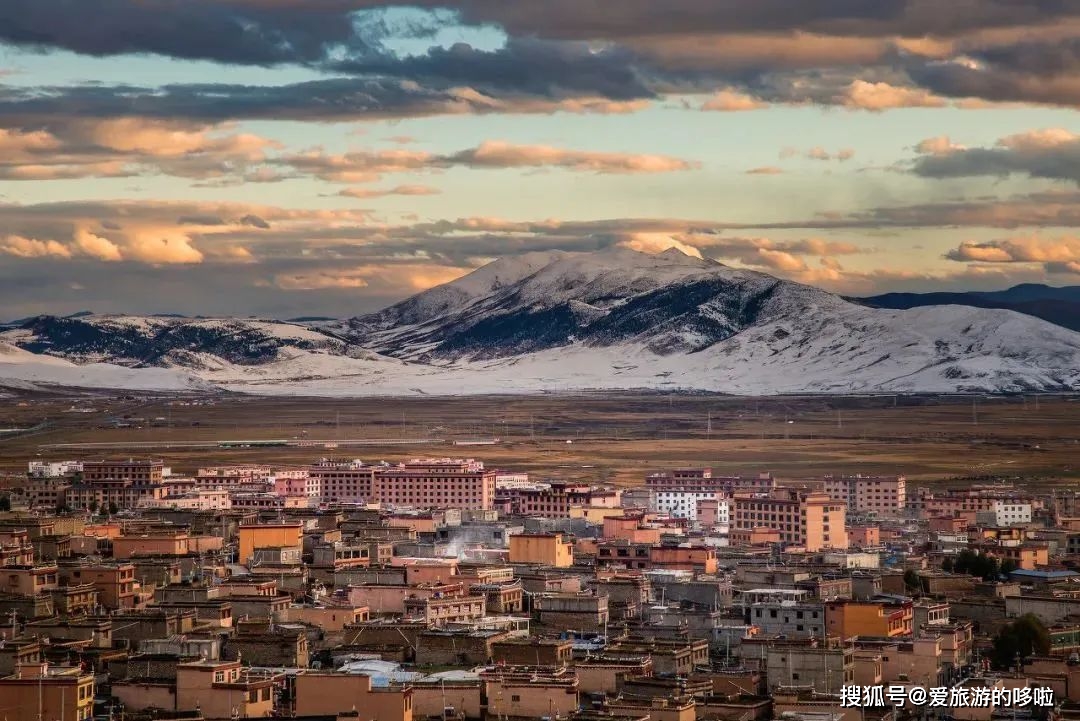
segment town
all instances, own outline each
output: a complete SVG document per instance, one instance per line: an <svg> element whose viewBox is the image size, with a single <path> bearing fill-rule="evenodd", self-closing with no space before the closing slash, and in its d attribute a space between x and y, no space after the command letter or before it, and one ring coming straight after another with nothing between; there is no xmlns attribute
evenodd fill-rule
<svg viewBox="0 0 1080 721"><path fill-rule="evenodd" d="M721 720L887 721L921 714L961 719L1069 717L1080 689L1080 492L1042 493L1019 485L987 484L945 491L914 486L902 475L786 479L764 471L724 477L707 468L657 468L633 488L536 478L471 459L412 459L394 463L320 459L305 467L255 464L174 469L151 457L81 461L31 461L23 483L4 498L0 524L0 638L0 704L8 721L82 721L86 719L228 719L262 717L347 720L554 719L664 721ZM954 701L923 708L895 701L896 693L948 688ZM1002 704L1034 689L1053 699L1048 708ZM876 702L850 704L852 690L887 689Z"/></svg>

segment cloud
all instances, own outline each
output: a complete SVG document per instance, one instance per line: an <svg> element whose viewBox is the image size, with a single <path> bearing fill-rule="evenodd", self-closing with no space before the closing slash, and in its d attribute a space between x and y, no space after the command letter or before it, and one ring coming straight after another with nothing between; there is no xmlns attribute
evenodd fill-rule
<svg viewBox="0 0 1080 721"><path fill-rule="evenodd" d="M946 155L953 152L965 150L964 146L956 144L946 135L921 140L914 148L917 153L927 155Z"/></svg>
<svg viewBox="0 0 1080 721"><path fill-rule="evenodd" d="M672 235L660 233L639 232L641 233L632 233L617 244L640 252L657 253L673 248L677 249L688 255L699 258L703 257L700 250Z"/></svg>
<svg viewBox="0 0 1080 721"><path fill-rule="evenodd" d="M540 145L520 145L499 141L487 141L475 147L454 153L444 154L399 149L374 151L353 151L341 154L329 154L316 150L276 158L272 162L288 168L293 174L310 175L331 182L360 183L376 181L382 174L437 170L456 167L496 169L527 168L556 168L573 171L612 174L641 174L683 171L697 167L697 163L668 156L641 154L573 150ZM376 197L369 194L349 193L353 197ZM419 186L402 186L409 190L416 191ZM423 194L422 191L400 194Z"/></svg>
<svg viewBox="0 0 1080 721"><path fill-rule="evenodd" d="M70 258L72 253L68 246L53 240L44 241L12 235L0 240L0 252L23 258L36 258L51 257Z"/></svg>
<svg viewBox="0 0 1080 721"><path fill-rule="evenodd" d="M84 228L80 228L75 230L74 242L79 251L91 257L105 261L113 262L122 260L122 254L119 248L115 243Z"/></svg>
<svg viewBox="0 0 1080 721"><path fill-rule="evenodd" d="M376 198L394 195L405 196L416 196L435 195L442 192L436 188L425 185L401 185L390 188L359 188L353 187L344 189L338 192L338 196L362 199Z"/></svg>
<svg viewBox="0 0 1080 721"><path fill-rule="evenodd" d="M1000 139L993 147L973 148L954 148L946 153L925 154L913 161L912 170L916 175L929 178L948 178L984 176L1001 177L1012 175L1023 175L1034 178L1058 181L1080 182L1080 136L1064 129L1046 129L1011 135Z"/></svg>
<svg viewBox="0 0 1080 721"><path fill-rule="evenodd" d="M532 167L555 167L579 171L620 174L649 173L663 173L688 170L697 167L697 163L668 156L622 153L566 150L549 146L531 145L516 145L500 141L487 141L475 148L441 158L439 162L465 165L473 167L509 168Z"/></svg>
<svg viewBox="0 0 1080 721"><path fill-rule="evenodd" d="M274 277L274 284L284 290L320 290L330 288L345 288L356 289L368 287L368 281L364 276L370 274L364 270L358 271L339 271L323 270L310 273L290 273L279 274Z"/></svg>
<svg viewBox="0 0 1080 721"><path fill-rule="evenodd" d="M0 129L0 180L47 180L92 177L115 177L162 174L191 178L211 178L239 172L266 159L268 150L280 147L273 142L252 134L234 132L227 126L205 127L188 122L135 118L85 119L56 117L44 127L29 129Z"/></svg>
<svg viewBox="0 0 1080 721"><path fill-rule="evenodd" d="M854 80L848 88L842 102L845 107L873 111L881 111L902 108L934 108L946 106L947 101L921 88L899 87L886 82L868 82L861 80Z"/></svg>
<svg viewBox="0 0 1080 721"><path fill-rule="evenodd" d="M718 92L704 102L699 108L704 111L734 112L758 110L768 107L768 104L747 94L728 89Z"/></svg>
<svg viewBox="0 0 1080 721"><path fill-rule="evenodd" d="M744 173L750 175L776 175L783 174L784 170L777 166L762 166L749 169Z"/></svg>
<svg viewBox="0 0 1080 721"><path fill-rule="evenodd" d="M816 146L805 152L804 156L808 159L822 161L837 161L841 162L846 161L854 157L855 153L853 149L840 149L834 152L831 152L820 146ZM782 152L781 157L785 157Z"/></svg>
<svg viewBox="0 0 1080 721"><path fill-rule="evenodd" d="M1080 262L1080 237L1065 237L1050 239L1029 236L995 240L984 242L964 241L956 248L949 251L945 257L954 261L973 261L985 263L1030 263L1063 264Z"/></svg>
<svg viewBox="0 0 1080 721"><path fill-rule="evenodd" d="M287 63L311 64L323 61L334 48L347 48L352 52L370 51L377 43L377 36L369 39L364 36L378 27L354 23L344 2L331 9L328 4L292 2L238 2L230 0L167 0L150 4L136 0L99 0L90 6L58 0L6 0L0 6L0 41L33 49L59 48L90 56L151 53L174 58L208 60L231 64L276 65Z"/></svg>

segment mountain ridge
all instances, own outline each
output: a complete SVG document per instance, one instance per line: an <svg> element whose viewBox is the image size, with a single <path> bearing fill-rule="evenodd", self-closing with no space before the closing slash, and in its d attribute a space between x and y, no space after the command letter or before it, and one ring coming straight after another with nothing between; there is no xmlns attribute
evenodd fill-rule
<svg viewBox="0 0 1080 721"><path fill-rule="evenodd" d="M1026 282L1001 291L970 291L917 293L899 292L860 298L848 299L871 307L901 310L927 306L957 304L975 307L1010 310L1036 317L1072 330L1080 331L1080 286L1069 286L1057 287Z"/></svg>
<svg viewBox="0 0 1080 721"><path fill-rule="evenodd" d="M50 372L69 380L75 367L100 371L101 382L163 382L153 374L168 373L168 387L212 388L259 394L352 395L530 393L558 390L677 390L756 394L798 393L1074 391L1080 388L1080 334L1016 311L952 305L897 310L870 307L809 286L671 250L649 255L621 247L590 253L539 252L501 260L377 312L331 322L129 316L37 317L0 332L0 342L25 354L0 365L0 380L14 368L35 366L35 381L48 384Z"/></svg>

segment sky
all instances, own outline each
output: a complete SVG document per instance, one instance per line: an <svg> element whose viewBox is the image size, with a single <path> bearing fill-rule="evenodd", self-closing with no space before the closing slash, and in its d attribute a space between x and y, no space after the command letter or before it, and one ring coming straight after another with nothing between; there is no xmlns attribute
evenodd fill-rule
<svg viewBox="0 0 1080 721"><path fill-rule="evenodd" d="M1080 0L449 0L424 0L400 5L355 0L7 0L0 4L0 320L44 313L168 313L273 317L350 316L370 312L503 257L541 250L592 251L618 245L651 252L671 248L850 295L905 291L1002 289L1023 282L1080 285Z"/></svg>

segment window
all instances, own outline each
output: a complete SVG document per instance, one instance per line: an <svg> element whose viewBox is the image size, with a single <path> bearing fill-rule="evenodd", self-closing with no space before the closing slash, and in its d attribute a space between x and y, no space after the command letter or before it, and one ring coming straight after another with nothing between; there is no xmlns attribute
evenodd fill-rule
<svg viewBox="0 0 1080 721"><path fill-rule="evenodd" d="M520 702L521 700L520 695L515 694L511 696L511 701L515 703Z"/></svg>

